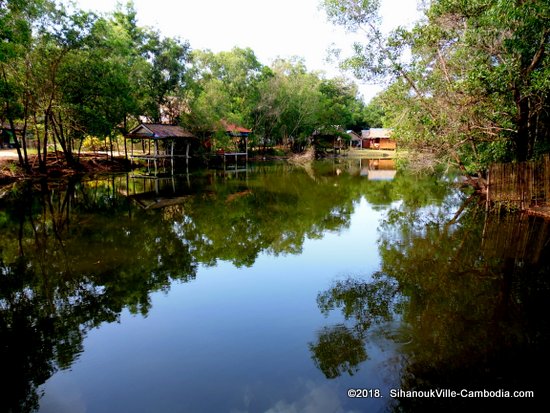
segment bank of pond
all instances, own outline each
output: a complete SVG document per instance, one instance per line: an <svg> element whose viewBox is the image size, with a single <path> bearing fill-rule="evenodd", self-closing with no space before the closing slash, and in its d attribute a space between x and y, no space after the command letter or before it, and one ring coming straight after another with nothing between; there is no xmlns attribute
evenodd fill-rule
<svg viewBox="0 0 550 413"><path fill-rule="evenodd" d="M446 175L412 175L385 160L332 159L297 165L280 162L248 163L245 168L200 170L157 178L135 172L20 182L0 195L0 356L6 380L0 410L21 412L106 411L158 412L283 411L417 411L435 408L450 411L505 405L537 406L544 394L548 364L550 281L550 222L525 214L488 212L484 200L457 185L458 177ZM433 389L491 391L494 397L421 397ZM348 389L371 389L366 397L348 397ZM504 394L522 391L522 398L495 397Z"/></svg>

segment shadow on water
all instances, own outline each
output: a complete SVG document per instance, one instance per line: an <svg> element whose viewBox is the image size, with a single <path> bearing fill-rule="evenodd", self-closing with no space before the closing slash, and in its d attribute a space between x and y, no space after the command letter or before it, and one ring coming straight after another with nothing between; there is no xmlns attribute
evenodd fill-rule
<svg viewBox="0 0 550 413"><path fill-rule="evenodd" d="M343 318L343 323L323 328L309 348L315 363L328 379L357 372L367 357L365 346L376 327L397 344L401 355L399 393L395 393L387 408L392 411L414 412L435 409L439 411L462 411L466 408L478 409L500 405L534 406L542 400L548 384L550 329L548 314L550 295L550 222L525 215L485 215L484 207L467 198L455 215L450 203L429 211L410 208L405 203L391 211L380 229L379 248L382 259L381 269L369 279L353 278L337 282L329 289L318 294L318 307L324 315L339 309ZM424 397L427 392L439 389L459 391L486 391L483 398L473 393L465 393L467 397ZM513 391L534 391L535 399L525 398L487 397L487 394L513 396Z"/></svg>
<svg viewBox="0 0 550 413"><path fill-rule="evenodd" d="M281 164L251 169L254 179L248 173L216 171L177 176L162 180L133 178L129 175L118 175L91 180L77 178L66 181L26 182L2 193L0 200L0 355L4 376L10 379L1 387L0 410L11 412L29 412L39 408L39 387L58 370L69 368L83 350L83 341L88 331L105 323L118 321L124 308L135 314L147 315L151 307L151 293L169 290L173 282L189 282L195 278L198 265L214 266L218 260L228 260L238 267L252 265L260 252L276 255L300 253L304 239L319 237L326 231L338 231L348 224L354 201L360 197L362 183L358 181L335 188L332 174L325 175L325 169L314 171L320 178L313 183L307 174ZM303 187L312 186L331 188L332 197L323 196L323 191L303 191Z"/></svg>
<svg viewBox="0 0 550 413"><path fill-rule="evenodd" d="M382 263L380 270L367 280L358 277L340 281L318 295L316 304L324 315L341 310L341 321L322 328L309 346L314 363L328 379L357 373L369 356L366 345L375 330L398 344L401 366L400 385L403 390L442 388L497 388L540 391L532 372L547 373L548 318L550 239L548 223L521 216L487 217L475 203L449 189L448 183L393 173L371 174L380 179L368 179L360 172L365 165L337 161L301 168L280 164L250 167L245 173L203 172L156 181L120 175L91 180L25 183L0 196L0 357L7 382L0 390L0 411L31 412L39 406L41 385L58 370L69 368L83 351L83 341L90 330L119 319L123 310L145 316L151 311L151 293L170 290L172 284L194 281L199 266L215 266L220 259L242 268L252 266L260 254L279 256L301 253L305 239L321 239L327 232L338 233L347 228L358 201L365 198L373 210L386 211L378 242ZM403 397L388 407L399 412L425 408L426 400ZM385 170L385 165L367 165L370 171Z"/></svg>

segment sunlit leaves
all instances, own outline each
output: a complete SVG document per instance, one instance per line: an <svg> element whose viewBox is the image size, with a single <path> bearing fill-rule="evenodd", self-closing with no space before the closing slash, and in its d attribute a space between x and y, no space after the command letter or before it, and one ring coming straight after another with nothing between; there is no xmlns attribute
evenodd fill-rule
<svg viewBox="0 0 550 413"><path fill-rule="evenodd" d="M354 55L343 61L344 65L362 79L394 79L394 84L382 95L386 120L412 149L435 151L440 159L466 164L465 172L483 171L491 162L516 158L524 159L542 151L550 140L547 111L549 61L548 56L550 11L547 2L488 1L480 0L443 0L430 2L425 9L425 19L410 31L399 28L388 35L383 35L378 24L371 22L366 16L375 16L376 10L369 1L323 1L329 20L364 35L364 41L354 45ZM412 53L408 61L407 52L410 45ZM505 148L505 151L494 151L495 147Z"/></svg>

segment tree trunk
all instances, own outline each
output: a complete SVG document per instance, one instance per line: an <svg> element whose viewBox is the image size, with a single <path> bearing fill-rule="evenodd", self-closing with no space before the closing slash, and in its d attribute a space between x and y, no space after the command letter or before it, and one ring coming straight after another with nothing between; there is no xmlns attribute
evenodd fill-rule
<svg viewBox="0 0 550 413"><path fill-rule="evenodd" d="M49 129L49 110L45 110L44 129L44 133L43 146L42 157L39 156L39 170L42 174L47 172L47 149Z"/></svg>
<svg viewBox="0 0 550 413"><path fill-rule="evenodd" d="M77 165L77 163L73 155L73 151L70 143L70 138L66 137L61 117L59 114L59 119L56 119L54 114L52 112L51 117L51 122L54 133L56 140L60 143L67 165L73 168Z"/></svg>
<svg viewBox="0 0 550 413"><path fill-rule="evenodd" d="M529 133L529 105L527 99L524 99L516 93L516 105L518 112L516 119L516 131L513 137L516 151L516 160L521 161L527 160L529 156L529 149L530 145L529 142L530 138Z"/></svg>
<svg viewBox="0 0 550 413"><path fill-rule="evenodd" d="M21 149L21 145L18 140L15 128L15 124L12 117L10 116L8 120L10 126L12 137L13 135L14 142L18 156L19 162L21 167L26 169L27 165L22 155Z"/></svg>

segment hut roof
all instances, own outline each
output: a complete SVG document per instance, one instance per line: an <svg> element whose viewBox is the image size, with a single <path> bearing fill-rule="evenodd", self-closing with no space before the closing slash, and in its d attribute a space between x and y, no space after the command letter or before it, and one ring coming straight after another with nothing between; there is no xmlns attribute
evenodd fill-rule
<svg viewBox="0 0 550 413"><path fill-rule="evenodd" d="M252 132L252 130L247 129L243 127L228 122L222 119L221 124L225 131L233 134L235 133L238 134L247 134Z"/></svg>
<svg viewBox="0 0 550 413"><path fill-rule="evenodd" d="M391 129L381 128L370 128L372 129L362 131L361 136L363 139L384 138L390 138L392 131Z"/></svg>
<svg viewBox="0 0 550 413"><path fill-rule="evenodd" d="M143 123L130 131L126 136L127 138L156 139L191 138L196 138L193 134L182 127L177 125L156 124L150 123Z"/></svg>
<svg viewBox="0 0 550 413"><path fill-rule="evenodd" d="M356 132L352 130L347 130L346 133L351 136L351 140L354 141L359 141L361 138L361 136Z"/></svg>

